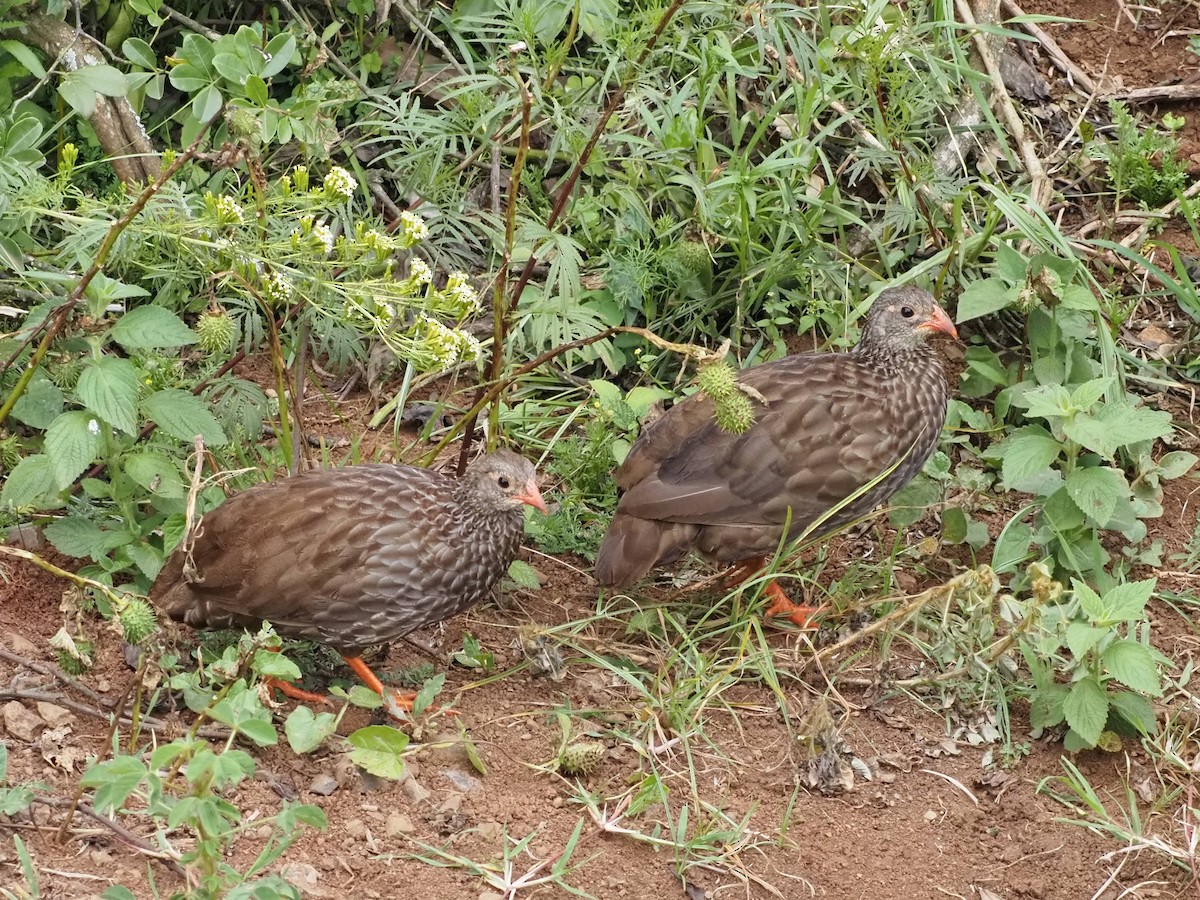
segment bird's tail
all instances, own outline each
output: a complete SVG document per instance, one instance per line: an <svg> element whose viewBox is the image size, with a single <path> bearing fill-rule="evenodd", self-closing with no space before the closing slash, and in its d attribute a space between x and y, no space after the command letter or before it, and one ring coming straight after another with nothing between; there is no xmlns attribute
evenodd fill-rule
<svg viewBox="0 0 1200 900"><path fill-rule="evenodd" d="M603 586L625 589L645 577L656 565L673 561L693 547L699 529L695 525L648 520L617 512L598 551L594 570L597 581Z"/></svg>

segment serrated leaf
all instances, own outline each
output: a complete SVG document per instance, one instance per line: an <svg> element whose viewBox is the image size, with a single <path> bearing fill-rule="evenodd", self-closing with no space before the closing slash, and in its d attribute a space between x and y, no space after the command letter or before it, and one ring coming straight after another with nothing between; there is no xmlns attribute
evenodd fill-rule
<svg viewBox="0 0 1200 900"><path fill-rule="evenodd" d="M1086 583L1072 578L1072 586L1075 596L1079 601L1085 614L1092 622L1104 622L1107 618L1107 608L1105 603L1097 593Z"/></svg>
<svg viewBox="0 0 1200 900"><path fill-rule="evenodd" d="M1108 673L1119 682L1134 690L1150 696L1162 696L1161 681L1157 665L1149 648L1132 639L1127 638L1116 641L1105 650L1102 659L1103 664Z"/></svg>
<svg viewBox="0 0 1200 900"><path fill-rule="evenodd" d="M14 406L12 412L12 417L34 429L46 430L62 412L64 404L64 397L62 391L39 369L32 377L25 391Z"/></svg>
<svg viewBox="0 0 1200 900"><path fill-rule="evenodd" d="M1074 408L1085 411L1089 409L1103 398L1113 379L1110 375L1088 381L1075 387L1071 394L1071 404Z"/></svg>
<svg viewBox="0 0 1200 900"><path fill-rule="evenodd" d="M76 516L67 516L56 520L47 525L44 531L46 538L61 552L71 557L100 559L111 549L129 542L131 536L126 532L105 531L93 522Z"/></svg>
<svg viewBox="0 0 1200 900"><path fill-rule="evenodd" d="M968 285L959 297L956 309L956 322L962 323L1006 308L1016 303L1019 298L1020 290L1015 287L1005 287L1002 282L994 278L987 278Z"/></svg>
<svg viewBox="0 0 1200 900"><path fill-rule="evenodd" d="M1097 466L1078 468L1070 473L1065 482L1065 487L1073 502L1098 525L1102 527L1111 519L1118 502L1129 494L1129 488L1123 473L1113 468Z"/></svg>
<svg viewBox="0 0 1200 900"><path fill-rule="evenodd" d="M1058 384L1051 384L1029 389L1014 394L1014 404L1026 409L1027 415L1050 419L1069 415L1072 411L1070 394L1066 388Z"/></svg>
<svg viewBox="0 0 1200 900"><path fill-rule="evenodd" d="M1108 711L1108 698L1103 688L1097 680L1089 677L1076 682L1071 688L1063 704L1063 711L1068 725L1089 746L1094 746L1098 741L1107 721Z"/></svg>
<svg viewBox="0 0 1200 900"><path fill-rule="evenodd" d="M508 568L507 574L519 587L531 590L536 590L540 588L541 582L537 572L532 566L522 560L514 560Z"/></svg>
<svg viewBox="0 0 1200 900"><path fill-rule="evenodd" d="M1109 621L1126 621L1140 618L1148 601L1153 594L1156 587L1156 579L1148 579L1117 585L1104 595L1103 601Z"/></svg>
<svg viewBox="0 0 1200 900"><path fill-rule="evenodd" d="M315 714L309 706L302 705L295 708L288 716L285 722L284 730L290 747L296 754L304 754L316 749L323 741L336 732L337 718L334 714L324 712Z"/></svg>
<svg viewBox="0 0 1200 900"><path fill-rule="evenodd" d="M140 486L158 496L170 499L180 499L186 496L187 488L177 464L164 454L155 452L128 453L120 458L120 464L125 474Z"/></svg>
<svg viewBox="0 0 1200 900"><path fill-rule="evenodd" d="M220 426L203 401L186 391L175 389L165 389L150 395L142 402L142 408L147 417L155 421L162 430L174 437L191 442L198 433L209 447L222 447L229 441Z"/></svg>
<svg viewBox="0 0 1200 900"><path fill-rule="evenodd" d="M122 754L109 761L95 764L82 775L80 782L83 786L95 788L94 806L99 812L108 813L120 809L131 794L148 774L145 764L137 757Z"/></svg>
<svg viewBox="0 0 1200 900"><path fill-rule="evenodd" d="M129 360L106 356L98 360L89 361L81 373L75 388L76 397L89 410L98 415L115 428L127 434L135 434L138 426L137 403L139 388L137 370Z"/></svg>
<svg viewBox="0 0 1200 900"><path fill-rule="evenodd" d="M997 452L1002 453L1002 475L1005 485L1010 488L1015 484L1033 475L1042 473L1052 465L1062 451L1062 445L1048 434L1031 432L1016 435L1005 441L997 448Z"/></svg>
<svg viewBox="0 0 1200 900"><path fill-rule="evenodd" d="M1073 621L1068 626L1065 634L1067 645L1077 660L1082 660L1089 650L1093 647L1103 638L1110 633L1110 629L1095 627L1083 622Z"/></svg>
<svg viewBox="0 0 1200 900"><path fill-rule="evenodd" d="M1171 414L1163 410L1157 410L1142 406L1136 407L1127 401L1119 401L1113 403L1105 404L1097 415L1097 419L1110 431L1116 447L1121 447L1143 441L1161 438L1171 433Z"/></svg>
<svg viewBox="0 0 1200 900"><path fill-rule="evenodd" d="M358 729L349 735L348 740L352 747L350 754L351 761L373 775L398 780L403 776L404 770L403 754L409 742L409 737L397 729L383 725L373 725Z"/></svg>
<svg viewBox="0 0 1200 900"><path fill-rule="evenodd" d="M178 316L163 307L151 304L137 307L123 314L110 332L110 337L127 350L176 348L197 342L198 337Z"/></svg>
<svg viewBox="0 0 1200 900"><path fill-rule="evenodd" d="M1158 723L1154 707L1150 700L1142 695L1124 691L1119 691L1109 695L1109 700L1114 711L1137 731L1145 735L1151 735L1157 733Z"/></svg>
<svg viewBox="0 0 1200 900"><path fill-rule="evenodd" d="M56 480L53 466L49 457L42 454L35 454L22 459L7 475L3 486L0 490L0 505L16 508L23 507L45 508L47 505L58 506L62 503L52 496L57 493Z"/></svg>
<svg viewBox="0 0 1200 900"><path fill-rule="evenodd" d="M102 426L93 414L83 411L72 411L59 416L46 431L43 449L46 456L51 460L57 487L62 489L71 485L95 460L101 445Z"/></svg>

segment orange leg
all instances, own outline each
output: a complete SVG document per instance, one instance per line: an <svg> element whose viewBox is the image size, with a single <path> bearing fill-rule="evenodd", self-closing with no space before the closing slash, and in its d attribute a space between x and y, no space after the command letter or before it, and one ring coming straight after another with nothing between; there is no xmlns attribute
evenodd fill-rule
<svg viewBox="0 0 1200 900"><path fill-rule="evenodd" d="M359 657L342 656L344 660L351 670L355 672L365 685L386 699L388 698L387 690L380 680L363 660ZM399 708L406 712L410 712L416 697L416 692L405 693L393 692L391 698Z"/></svg>
<svg viewBox="0 0 1200 900"><path fill-rule="evenodd" d="M319 705L328 705L330 701L327 697L306 691L289 682L276 678L268 677L263 680L271 689L277 689L287 696L302 701Z"/></svg>
<svg viewBox="0 0 1200 900"><path fill-rule="evenodd" d="M785 616L801 628L812 628L811 619L821 608L795 604L772 578L764 587L763 592L769 602L765 614L771 617ZM754 556L742 560L734 564L730 571L727 584L731 586L745 581L757 574L766 566L766 556Z"/></svg>

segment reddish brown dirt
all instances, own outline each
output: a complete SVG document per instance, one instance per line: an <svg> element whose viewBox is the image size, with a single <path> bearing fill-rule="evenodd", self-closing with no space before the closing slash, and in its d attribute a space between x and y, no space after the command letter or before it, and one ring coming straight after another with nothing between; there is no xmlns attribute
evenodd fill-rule
<svg viewBox="0 0 1200 900"><path fill-rule="evenodd" d="M327 832L304 836L281 862L313 877L305 896L463 900L492 897L484 880L460 867L437 867L415 859L420 842L481 863L495 863L503 833L515 840L535 834L527 849L514 858L515 877L560 853L579 820L586 824L567 882L597 898L705 897L864 898L989 898L1045 900L1133 897L1200 897L1197 885L1153 853L1121 857L1122 843L1057 821L1066 810L1035 790L1041 779L1062 773L1062 745L1028 738L1027 710L1013 709L1012 734L1028 753L1009 769L983 767L985 749L945 737L958 712L898 694L886 700L854 683L873 674L871 659L829 681L815 675L783 682L789 705L804 716L822 696L847 743L861 759L883 759L876 778L835 797L797 787L797 741L784 729L774 695L760 684L736 684L708 702L690 746L695 785L687 783L688 760L664 730L642 754L613 733L653 739L647 704L581 656L568 654L567 675L559 682L529 677L511 643L523 624L554 626L588 619L596 610L596 587L569 563L526 553L546 581L540 592L517 595L506 609L489 604L455 620L435 640L441 653L454 650L467 630L496 655L503 677L485 684L463 667L442 668L460 718L437 726L453 737L460 723L476 744L487 774L474 772L461 750L427 747L411 757L410 775L430 796L416 800L411 786L368 782L347 770L334 749L297 758L285 745L254 751L260 775L227 797L249 817L277 812L281 792L321 806L330 820ZM608 747L598 770L583 785L611 809L635 781L653 769L667 781L671 820L689 803L694 840L717 811L747 827L687 856L618 834L597 834L573 783L537 768L554 756L561 733L554 713L605 710L605 718L572 716L575 730L597 729ZM107 831L79 819L62 844L56 840L62 811L38 804L0 828L22 837L37 863L43 898L92 898L114 882L127 885L140 898L180 890L180 880ZM1148 86L1197 69L1183 36L1160 41L1164 27L1133 29L1116 2L1027 2L1025 11L1090 19L1095 24L1046 26L1076 63L1092 74L1117 71L1124 87ZM131 678L113 632L89 619L98 665L78 680L101 700L65 689L52 678L0 659L3 692L57 694L81 703L70 722L72 744L91 754L103 751L109 726L85 711L123 694ZM47 666L54 659L46 641L64 623L62 582L25 564L0 559L0 639L11 652ZM1126 781L1141 782L1155 766L1131 741L1120 754L1086 753L1073 759L1103 797L1124 799ZM11 781L44 780L52 798L71 798L83 761L52 763L37 746L6 736ZM1166 516L1154 527L1172 555L1187 550L1197 521L1194 480L1171 485ZM580 628L575 643L600 654L614 648L652 668L661 661L614 617ZM1153 609L1154 641L1177 659L1195 658L1196 626L1161 604ZM843 571L859 552L878 548L869 537L835 539L824 579ZM363 411L343 407L312 423L313 431L350 437ZM11 839L0 838L0 885L23 885ZM781 667L807 653L795 635L770 634ZM263 837L251 828L226 862L243 869L260 848ZM669 818L660 805L621 823L648 835ZM1195 578L1168 562L1159 574L1163 584L1181 592L1194 590ZM1176 29L1197 28L1194 4L1162 4ZM400 644L380 667L389 670L425 661L417 651ZM399 443L373 439L361 458L389 457L411 439L411 431ZM929 581L927 570L908 559L896 580L905 587ZM308 790L318 775L340 776L341 786L325 797ZM1176 103L1171 109L1188 115L1188 140L1200 124L1200 107ZM1175 806L1151 821L1179 840ZM559 888L523 889L517 896L563 896ZM356 711L343 723L343 734L369 720ZM167 712L168 730L187 725L188 716ZM730 651L712 637L706 646L713 655ZM395 814L406 816L413 830L400 834Z"/></svg>

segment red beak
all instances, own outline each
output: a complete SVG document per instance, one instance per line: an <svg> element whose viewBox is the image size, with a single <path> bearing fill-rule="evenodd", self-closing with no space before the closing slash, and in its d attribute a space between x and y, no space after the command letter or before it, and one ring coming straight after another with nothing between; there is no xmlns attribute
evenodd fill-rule
<svg viewBox="0 0 1200 900"><path fill-rule="evenodd" d="M947 334L958 340L958 335L956 327L950 318L940 306L934 305L928 321L917 327L921 330L932 331L939 331Z"/></svg>
<svg viewBox="0 0 1200 900"><path fill-rule="evenodd" d="M537 509L544 515L548 515L548 509L538 488L535 482L532 479L526 484L524 493L515 495L516 499Z"/></svg>

